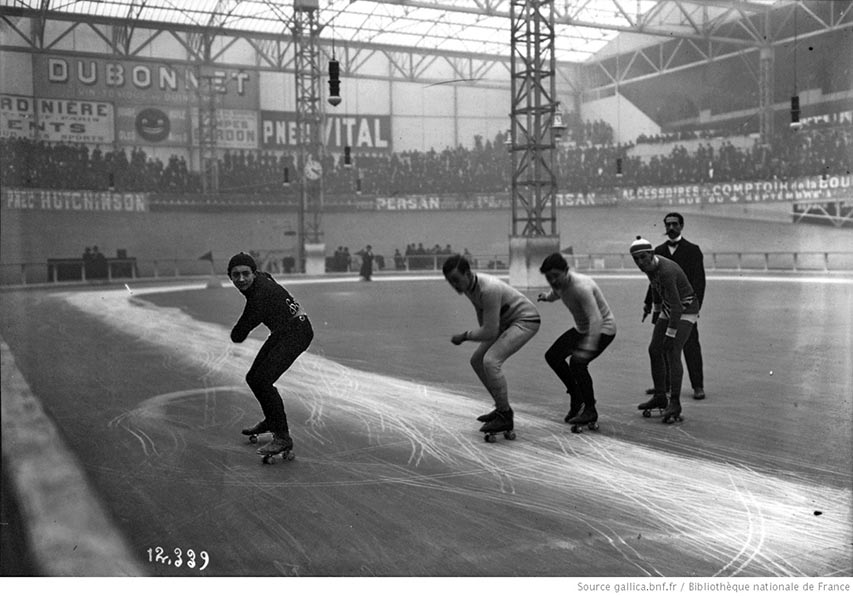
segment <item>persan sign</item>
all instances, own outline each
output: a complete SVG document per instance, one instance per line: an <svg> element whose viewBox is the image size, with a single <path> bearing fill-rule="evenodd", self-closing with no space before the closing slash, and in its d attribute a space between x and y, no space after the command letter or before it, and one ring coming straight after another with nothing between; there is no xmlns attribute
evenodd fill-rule
<svg viewBox="0 0 853 596"><path fill-rule="evenodd" d="M150 104L164 106L185 106L199 103L199 81L210 86L216 96L219 107L256 109L259 101L258 77L256 71L249 70L173 64L169 63L33 55L33 78L36 95L48 97L74 97L82 99L112 101L122 104Z"/></svg>
<svg viewBox="0 0 853 596"><path fill-rule="evenodd" d="M386 115L326 115L324 122L324 141L327 148L333 150L341 150L348 146L354 149L365 149L385 151L391 151L391 117ZM293 148L298 146L297 116L296 112L261 111L261 144L264 149L274 149Z"/></svg>
<svg viewBox="0 0 853 596"><path fill-rule="evenodd" d="M94 143L112 143L114 139L114 106L108 102L51 98L34 98L22 96L0 95L0 138L18 137L53 142Z"/></svg>

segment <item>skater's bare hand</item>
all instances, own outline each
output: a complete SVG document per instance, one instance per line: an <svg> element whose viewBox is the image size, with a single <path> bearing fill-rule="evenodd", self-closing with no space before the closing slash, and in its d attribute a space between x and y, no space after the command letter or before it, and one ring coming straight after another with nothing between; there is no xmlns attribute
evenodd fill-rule
<svg viewBox="0 0 853 596"><path fill-rule="evenodd" d="M544 292L541 292L538 294L537 301L546 301L547 299L548 294Z"/></svg>
<svg viewBox="0 0 853 596"><path fill-rule="evenodd" d="M467 338L467 332L463 332L463 333L453 335L451 339L451 342L455 345L459 345L464 342Z"/></svg>

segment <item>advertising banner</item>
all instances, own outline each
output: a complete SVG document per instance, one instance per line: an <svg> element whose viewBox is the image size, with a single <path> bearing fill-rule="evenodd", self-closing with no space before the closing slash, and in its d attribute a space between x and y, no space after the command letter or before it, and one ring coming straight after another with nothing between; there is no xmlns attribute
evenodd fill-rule
<svg viewBox="0 0 853 596"><path fill-rule="evenodd" d="M690 205L775 202L788 201L824 201L844 198L849 195L853 176L848 174L823 177L810 177L786 180L729 182L713 184L676 185L661 187L650 186L633 188L624 188L620 190L620 202L628 204L673 205Z"/></svg>
<svg viewBox="0 0 853 596"><path fill-rule="evenodd" d="M509 193L480 193L469 195L407 195L388 197L379 196L374 198L374 207L376 211L449 210L502 210L511 208L511 201ZM586 194L564 193L558 193L555 197L555 203L558 208L614 205L617 201L616 195L612 193L590 193Z"/></svg>
<svg viewBox="0 0 853 596"><path fill-rule="evenodd" d="M216 114L216 129L217 147L224 149L258 149L259 144L258 133L258 112L250 110L224 109L217 109ZM199 110L194 108L190 110L191 116L193 145L198 146L199 142Z"/></svg>
<svg viewBox="0 0 853 596"><path fill-rule="evenodd" d="M4 189L0 195L0 203L4 209L17 210L96 212L144 213L149 211L148 198L147 193L121 193L102 191L66 191L35 189Z"/></svg>
<svg viewBox="0 0 853 596"><path fill-rule="evenodd" d="M354 150L365 149L391 152L391 118L387 115L334 115L326 114L324 120L324 139L327 149L334 151L341 151L348 146ZM297 147L297 112L261 111L261 146L265 149L284 149Z"/></svg>
<svg viewBox="0 0 853 596"><path fill-rule="evenodd" d="M97 144L114 142L114 106L108 102L51 98L32 98L23 96L1 95L0 100L0 138L20 137L49 142L88 143Z"/></svg>
<svg viewBox="0 0 853 596"><path fill-rule="evenodd" d="M181 146L186 147L190 142L190 126L188 111L184 108L173 108L155 107L148 105L118 107L117 113L117 131L118 139L121 143L131 145L170 146Z"/></svg>
<svg viewBox="0 0 853 596"><path fill-rule="evenodd" d="M44 97L72 97L89 100L114 102L118 105L145 105L163 107L199 105L199 80L204 89L211 88L218 107L229 108L258 109L259 103L258 72L253 70L152 61L75 57L46 54L33 54L33 75L34 95Z"/></svg>

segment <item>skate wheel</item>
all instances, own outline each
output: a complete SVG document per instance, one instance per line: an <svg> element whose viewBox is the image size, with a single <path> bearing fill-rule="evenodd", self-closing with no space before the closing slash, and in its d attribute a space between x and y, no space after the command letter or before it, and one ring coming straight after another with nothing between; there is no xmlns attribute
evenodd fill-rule
<svg viewBox="0 0 853 596"><path fill-rule="evenodd" d="M651 411L649 410L643 410L642 415L647 418L651 417Z"/></svg>
<svg viewBox="0 0 853 596"><path fill-rule="evenodd" d="M505 439L510 440L515 440L517 436L515 432L513 431L505 431L504 434Z"/></svg>
<svg viewBox="0 0 853 596"><path fill-rule="evenodd" d="M258 442L258 436L256 435L250 435L249 439L249 443L254 444Z"/></svg>
<svg viewBox="0 0 853 596"><path fill-rule="evenodd" d="M273 457L269 455L264 455L262 459L262 463L265 464L273 464L274 462Z"/></svg>
<svg viewBox="0 0 853 596"><path fill-rule="evenodd" d="M571 428L571 432L577 434L581 433L582 431L580 426L576 425L572 425Z"/></svg>
<svg viewBox="0 0 853 596"><path fill-rule="evenodd" d="M289 451L282 453L282 459L286 461L293 461L295 457L295 455L292 451Z"/></svg>
<svg viewBox="0 0 853 596"><path fill-rule="evenodd" d="M591 422L588 424L588 428L591 430L598 430L599 428L599 426L597 422Z"/></svg>
<svg viewBox="0 0 853 596"><path fill-rule="evenodd" d="M485 437L485 441L488 443L493 443L497 440L495 435L491 434L486 434Z"/></svg>

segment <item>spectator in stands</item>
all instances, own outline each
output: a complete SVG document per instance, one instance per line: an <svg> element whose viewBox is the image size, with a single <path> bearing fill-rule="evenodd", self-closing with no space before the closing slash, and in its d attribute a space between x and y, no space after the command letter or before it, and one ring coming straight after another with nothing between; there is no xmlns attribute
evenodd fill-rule
<svg viewBox="0 0 853 596"><path fill-rule="evenodd" d="M394 265L395 269L400 270L405 269L405 260L403 256L400 252L398 248L395 251L393 258L394 260Z"/></svg>

